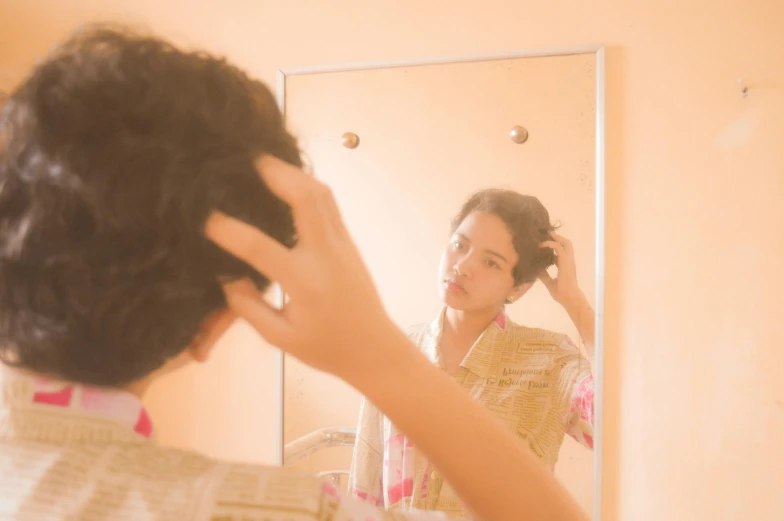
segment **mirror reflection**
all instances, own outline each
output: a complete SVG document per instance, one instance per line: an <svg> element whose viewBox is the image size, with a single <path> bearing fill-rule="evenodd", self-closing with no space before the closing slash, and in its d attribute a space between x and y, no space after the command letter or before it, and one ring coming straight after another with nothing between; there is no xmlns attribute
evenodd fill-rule
<svg viewBox="0 0 784 521"><path fill-rule="evenodd" d="M594 358L594 327L596 252L596 55L586 53L561 56L524 57L306 73L285 76L284 105L286 120L315 168L314 174L333 188L346 222L372 272L388 311L427 357L519 437L559 477L587 512L593 507ZM428 509L466 516L465 509L443 476L371 402L342 382L285 357L283 423L285 464L325 476L357 497L389 509ZM454 429L471 429L471 417Z"/></svg>

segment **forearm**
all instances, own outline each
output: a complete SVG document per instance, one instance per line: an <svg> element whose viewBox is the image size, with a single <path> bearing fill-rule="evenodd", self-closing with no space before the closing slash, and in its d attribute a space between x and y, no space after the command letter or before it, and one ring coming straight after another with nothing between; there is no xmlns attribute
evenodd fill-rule
<svg viewBox="0 0 784 521"><path fill-rule="evenodd" d="M489 521L520 521L587 520L586 516L553 476L527 447L478 403L465 393L443 372L421 355L402 332L391 326L389 332L377 337L383 344L369 352L366 362L374 369L357 370L346 378L391 419L446 477L469 508L481 519Z"/></svg>
<svg viewBox="0 0 784 521"><path fill-rule="evenodd" d="M589 301L581 291L580 294L571 299L564 307L573 323L577 327L580 337L585 344L588 352L591 356L595 348L595 313Z"/></svg>

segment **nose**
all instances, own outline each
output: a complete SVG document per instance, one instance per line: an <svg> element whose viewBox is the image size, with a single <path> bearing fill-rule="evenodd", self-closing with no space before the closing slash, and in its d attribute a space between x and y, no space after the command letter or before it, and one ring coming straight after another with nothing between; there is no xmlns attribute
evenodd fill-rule
<svg viewBox="0 0 784 521"><path fill-rule="evenodd" d="M455 274L459 276L470 277L472 272L470 255L463 255L457 258L453 266L453 270Z"/></svg>

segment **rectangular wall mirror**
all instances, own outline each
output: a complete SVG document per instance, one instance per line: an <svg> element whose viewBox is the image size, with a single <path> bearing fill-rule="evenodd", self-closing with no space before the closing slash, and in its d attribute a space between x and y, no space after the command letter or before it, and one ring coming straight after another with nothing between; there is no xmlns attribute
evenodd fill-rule
<svg viewBox="0 0 784 521"><path fill-rule="evenodd" d="M332 187L346 222L369 267L389 313L402 329L417 324L437 324L444 308L442 257L452 245L452 221L471 194L484 189L505 189L536 197L560 226L556 232L572 241L579 285L596 314L594 343L584 342L565 309L552 298L546 286L537 280L523 296L505 307L505 319L497 321L499 335L513 327L526 332L545 330L565 335L573 341L577 372L594 378L592 412L579 410L577 387L587 386L585 377L576 383L541 376L550 374L553 355L541 354L538 333L530 333L537 355L525 356L526 345L503 344L518 367L493 362L492 345L481 357L475 344L460 369L480 383L469 388L546 461L587 512L600 519L601 457L602 312L604 228L604 50L598 47L281 70L277 92L289 128L297 136L314 174ZM348 385L281 354L279 366L280 459L283 464L321 475L347 489L362 396ZM558 409L566 398L568 410Z"/></svg>

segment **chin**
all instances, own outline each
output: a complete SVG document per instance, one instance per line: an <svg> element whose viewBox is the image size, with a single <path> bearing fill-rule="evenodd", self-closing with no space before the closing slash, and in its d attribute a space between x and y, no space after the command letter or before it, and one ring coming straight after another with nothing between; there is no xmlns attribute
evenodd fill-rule
<svg viewBox="0 0 784 521"><path fill-rule="evenodd" d="M461 298L450 293L445 291L441 292L441 299L444 305L452 309L459 311L465 311L471 308L470 304L465 298Z"/></svg>

